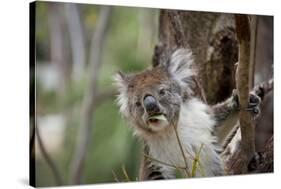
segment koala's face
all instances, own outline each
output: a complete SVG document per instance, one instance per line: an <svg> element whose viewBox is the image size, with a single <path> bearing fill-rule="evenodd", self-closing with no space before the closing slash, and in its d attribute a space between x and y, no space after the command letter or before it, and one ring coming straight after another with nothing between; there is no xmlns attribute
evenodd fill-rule
<svg viewBox="0 0 281 189"><path fill-rule="evenodd" d="M191 55L184 50L181 51L174 53L169 63L164 66L159 66L141 73L126 75L120 73L114 78L116 79L119 91L118 101L121 113L127 118L136 129L146 132L159 132L166 128L177 124L180 112L181 105L185 97L189 95L190 91L189 84L191 83L189 79L193 74L193 72L190 68Z"/></svg>
<svg viewBox="0 0 281 189"><path fill-rule="evenodd" d="M127 78L127 109L125 113L127 118L129 118L133 123L133 124L142 129L149 131L159 131L166 127L173 124L177 122L178 117L180 108L181 100L181 89L178 83L170 79L168 73L162 68L154 68L154 69L138 74L132 75Z"/></svg>

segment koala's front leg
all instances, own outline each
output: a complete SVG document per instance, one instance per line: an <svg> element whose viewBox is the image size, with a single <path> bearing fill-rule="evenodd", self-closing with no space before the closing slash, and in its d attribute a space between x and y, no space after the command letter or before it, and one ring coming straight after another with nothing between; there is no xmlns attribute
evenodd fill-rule
<svg viewBox="0 0 281 189"><path fill-rule="evenodd" d="M150 160L149 158L145 157L144 156L142 162L140 166L140 171L139 176L140 180L157 180L170 179L174 178L173 174L169 173L173 170L171 170L168 168L166 169L163 169L163 167Z"/></svg>
<svg viewBox="0 0 281 189"><path fill-rule="evenodd" d="M216 125L215 129L217 138L218 139L218 143L224 146L234 137L236 132L237 132L238 127L237 126L237 122L239 117L239 113L238 115L240 109L239 104L239 100L237 92L237 90L233 90L232 96L225 101L216 105L212 106L212 109L213 115L216 121ZM244 110L252 112L253 116L256 117L259 115L260 111L260 106L261 100L259 96L253 92L251 92L249 96L249 100L248 107Z"/></svg>
<svg viewBox="0 0 281 189"><path fill-rule="evenodd" d="M237 113L240 109L239 105L239 101L238 94L236 89L234 89L231 97L229 98L225 101L221 103L215 104L217 105L212 106L212 110L214 117L217 122L218 125L221 125L221 122L225 121L227 119L233 114ZM260 106L261 100L259 96L254 92L250 92L249 99L248 107L244 110L248 111L252 112L252 113L254 116L255 117L259 115L260 111Z"/></svg>
<svg viewBox="0 0 281 189"><path fill-rule="evenodd" d="M170 179L175 178L173 173L175 171L170 168L159 165L154 161L150 158L148 156L149 153L148 146L145 146L144 149L144 154L141 161L139 175L139 180L157 180Z"/></svg>

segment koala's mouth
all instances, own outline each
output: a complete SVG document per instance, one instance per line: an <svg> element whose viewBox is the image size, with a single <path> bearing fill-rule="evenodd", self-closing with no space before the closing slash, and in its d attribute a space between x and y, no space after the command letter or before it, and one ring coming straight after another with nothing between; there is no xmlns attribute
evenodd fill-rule
<svg viewBox="0 0 281 189"><path fill-rule="evenodd" d="M157 114L159 115L155 115L149 116L149 118L147 120L147 124L148 126L152 125L156 125L161 122L166 122L168 121L166 117L166 115L162 114Z"/></svg>

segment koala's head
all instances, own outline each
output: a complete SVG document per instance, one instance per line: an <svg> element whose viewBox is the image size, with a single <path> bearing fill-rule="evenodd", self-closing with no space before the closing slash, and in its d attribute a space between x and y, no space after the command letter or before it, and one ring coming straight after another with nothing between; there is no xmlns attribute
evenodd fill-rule
<svg viewBox="0 0 281 189"><path fill-rule="evenodd" d="M115 77L116 84L119 92L118 99L118 103L120 107L120 111L124 117L128 119L137 132L156 133L160 132L166 128L170 127L178 121L181 105L193 92L192 88L193 82L192 78L195 72L191 67L193 61L191 52L184 49L179 49L172 54L168 62L157 66L151 69L138 73L125 75L119 72Z"/></svg>

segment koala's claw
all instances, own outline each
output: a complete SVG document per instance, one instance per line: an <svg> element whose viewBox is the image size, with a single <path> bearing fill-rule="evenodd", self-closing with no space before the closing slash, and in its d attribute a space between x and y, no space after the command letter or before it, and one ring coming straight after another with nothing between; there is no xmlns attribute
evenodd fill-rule
<svg viewBox="0 0 281 189"><path fill-rule="evenodd" d="M249 102L249 107L255 107L261 103L261 100L259 96L253 93L250 93L250 95L249 99L250 97Z"/></svg>
<svg viewBox="0 0 281 189"><path fill-rule="evenodd" d="M261 100L259 96L253 93L250 93L248 108L247 106L246 111L249 111L253 113L255 117L256 116L259 115L260 111L260 108Z"/></svg>
<svg viewBox="0 0 281 189"><path fill-rule="evenodd" d="M245 110L250 112L253 113L254 117L257 117L260 113L260 109L261 99L258 95L253 92L250 93L250 94L248 106ZM234 105L238 107L239 110L239 102L238 93L236 89L234 89L233 92Z"/></svg>

